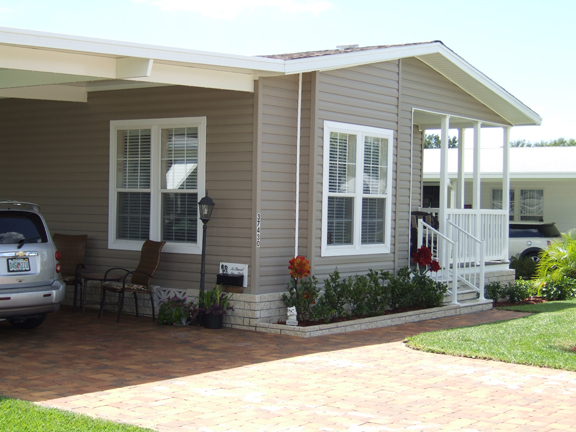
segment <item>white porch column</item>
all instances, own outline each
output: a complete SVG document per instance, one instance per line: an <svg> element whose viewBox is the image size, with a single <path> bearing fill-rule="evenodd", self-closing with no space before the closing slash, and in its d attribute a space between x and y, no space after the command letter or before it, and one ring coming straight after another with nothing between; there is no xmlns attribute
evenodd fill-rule
<svg viewBox="0 0 576 432"><path fill-rule="evenodd" d="M449 130L449 120L450 116L442 116L441 121L441 148L440 171L439 217L439 231L445 235L447 231L446 216L446 211L448 207L448 152Z"/></svg>
<svg viewBox="0 0 576 432"><path fill-rule="evenodd" d="M481 207L481 175L480 156L481 134L481 122L476 122L474 125L473 160L473 208L475 211L475 230L474 234L478 239L483 240L481 234L481 226L480 213L479 211Z"/></svg>
<svg viewBox="0 0 576 432"><path fill-rule="evenodd" d="M502 196L502 209L506 211L507 216L503 228L504 232L503 238L507 241L509 234L509 220L510 198L510 131L511 127L503 127L503 173ZM505 257L509 259L509 242L505 241L504 247Z"/></svg>
<svg viewBox="0 0 576 432"><path fill-rule="evenodd" d="M464 165L465 155L465 128L458 128L458 168L457 193L456 208L463 209L465 204L465 169Z"/></svg>

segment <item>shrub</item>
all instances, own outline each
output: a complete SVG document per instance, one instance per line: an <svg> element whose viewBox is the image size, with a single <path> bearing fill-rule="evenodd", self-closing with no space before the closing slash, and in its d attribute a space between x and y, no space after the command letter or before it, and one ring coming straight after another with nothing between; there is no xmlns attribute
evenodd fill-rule
<svg viewBox="0 0 576 432"><path fill-rule="evenodd" d="M196 317L198 313L198 306L193 302L195 301L188 302L186 298L173 297L165 300L161 300L157 318L160 325L179 325L191 320L193 321Z"/></svg>
<svg viewBox="0 0 576 432"><path fill-rule="evenodd" d="M494 301L508 301L515 302L524 300L536 294L533 282L520 279L503 286L500 282L491 282L485 286L485 297Z"/></svg>
<svg viewBox="0 0 576 432"><path fill-rule="evenodd" d="M447 287L444 283L434 280L429 276L420 272L416 272L413 276L412 282L413 286L413 292L411 306L422 308L440 307L447 291Z"/></svg>
<svg viewBox="0 0 576 432"><path fill-rule="evenodd" d="M533 287L534 283L526 280L519 279L506 285L506 294L510 301L513 302L522 301L536 294Z"/></svg>
<svg viewBox="0 0 576 432"><path fill-rule="evenodd" d="M572 278L564 276L560 281L554 281L550 280L544 283L541 287L541 294L545 299L550 300L565 300L572 297L576 297L576 280Z"/></svg>
<svg viewBox="0 0 576 432"><path fill-rule="evenodd" d="M347 303L350 280L351 279L341 280L338 270L336 270L329 275L328 279L324 281L324 293L319 299L314 309L314 317L329 322L335 318L347 316L346 304Z"/></svg>
<svg viewBox="0 0 576 432"><path fill-rule="evenodd" d="M533 278L536 272L537 262L530 257L520 257L520 253L510 258L510 269L514 269L516 272L516 279L521 279L528 280Z"/></svg>
<svg viewBox="0 0 576 432"><path fill-rule="evenodd" d="M494 301L499 301L499 300L507 298L503 287L500 282L491 282L485 286L485 298L490 299Z"/></svg>
<svg viewBox="0 0 576 432"><path fill-rule="evenodd" d="M371 271L366 275L357 275L353 278L350 291L348 296L350 313L354 317L371 316L384 313L386 309L388 296L386 287L381 282L381 278L378 272Z"/></svg>
<svg viewBox="0 0 576 432"><path fill-rule="evenodd" d="M390 309L400 309L408 307L413 303L413 293L414 289L411 278L412 274L410 268L401 268L395 276L388 272L384 272L382 275L388 279L389 305Z"/></svg>

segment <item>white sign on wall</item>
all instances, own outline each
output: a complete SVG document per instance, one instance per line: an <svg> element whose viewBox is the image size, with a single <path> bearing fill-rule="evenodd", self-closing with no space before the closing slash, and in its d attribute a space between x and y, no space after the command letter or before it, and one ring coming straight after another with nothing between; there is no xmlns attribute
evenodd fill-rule
<svg viewBox="0 0 576 432"><path fill-rule="evenodd" d="M248 264L242 264L230 263L220 262L220 273L224 274L235 275L243 275L243 287L246 288L248 280Z"/></svg>

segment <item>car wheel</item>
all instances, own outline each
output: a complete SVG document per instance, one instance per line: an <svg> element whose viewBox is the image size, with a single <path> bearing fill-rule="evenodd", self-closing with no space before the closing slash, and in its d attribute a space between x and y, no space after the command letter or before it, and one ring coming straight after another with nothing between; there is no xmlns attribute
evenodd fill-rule
<svg viewBox="0 0 576 432"><path fill-rule="evenodd" d="M529 258L533 260L535 262L539 262L540 260L539 252L533 251L534 252L530 252L523 256L526 258Z"/></svg>
<svg viewBox="0 0 576 432"><path fill-rule="evenodd" d="M47 313L42 314L28 318L13 318L9 319L10 324L17 329L32 329L37 327L41 325L46 319Z"/></svg>

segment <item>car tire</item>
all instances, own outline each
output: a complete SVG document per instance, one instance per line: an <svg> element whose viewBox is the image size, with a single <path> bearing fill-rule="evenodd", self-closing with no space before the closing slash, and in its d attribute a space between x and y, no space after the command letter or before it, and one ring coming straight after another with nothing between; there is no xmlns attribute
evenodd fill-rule
<svg viewBox="0 0 576 432"><path fill-rule="evenodd" d="M534 251L530 252L524 255L524 258L529 258L536 262L539 262L540 260L540 252Z"/></svg>
<svg viewBox="0 0 576 432"><path fill-rule="evenodd" d="M47 313L42 314L28 318L15 318L9 319L10 324L17 329L32 329L37 327L41 325L46 319Z"/></svg>

